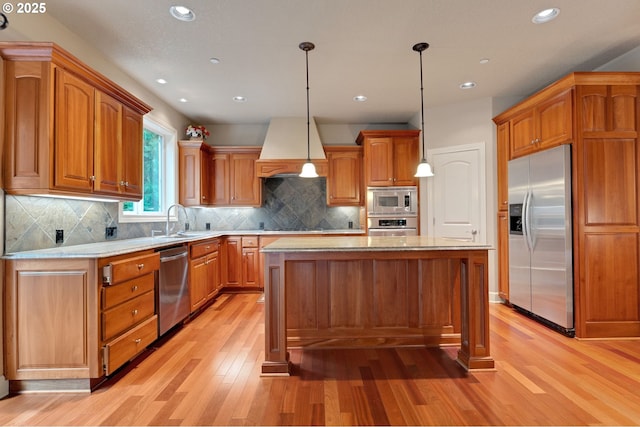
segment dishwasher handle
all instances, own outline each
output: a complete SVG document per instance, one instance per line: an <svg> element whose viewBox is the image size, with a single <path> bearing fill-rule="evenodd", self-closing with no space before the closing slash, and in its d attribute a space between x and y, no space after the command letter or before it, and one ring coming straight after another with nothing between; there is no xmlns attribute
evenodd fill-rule
<svg viewBox="0 0 640 427"><path fill-rule="evenodd" d="M187 250L183 252L176 255L170 256L160 256L160 261L161 263L173 261L178 259L186 257L188 254Z"/></svg>

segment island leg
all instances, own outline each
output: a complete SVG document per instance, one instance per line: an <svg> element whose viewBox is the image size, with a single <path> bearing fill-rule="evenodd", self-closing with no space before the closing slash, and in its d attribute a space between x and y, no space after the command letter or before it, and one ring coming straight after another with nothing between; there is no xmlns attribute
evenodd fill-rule
<svg viewBox="0 0 640 427"><path fill-rule="evenodd" d="M285 290L285 274L284 255L267 253L265 257L264 291L265 295L265 359L262 365L262 375L289 375L290 369L289 355L287 350Z"/></svg>
<svg viewBox="0 0 640 427"><path fill-rule="evenodd" d="M488 258L487 251L470 251L469 256L461 260L461 335L461 347L458 353L458 362L468 370L481 369L494 369L494 361L490 354L490 347L488 285Z"/></svg>

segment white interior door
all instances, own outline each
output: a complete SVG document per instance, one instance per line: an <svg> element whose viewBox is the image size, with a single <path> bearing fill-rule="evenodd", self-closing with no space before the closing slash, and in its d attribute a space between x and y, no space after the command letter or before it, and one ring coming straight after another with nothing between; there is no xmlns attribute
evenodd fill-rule
<svg viewBox="0 0 640 427"><path fill-rule="evenodd" d="M428 203L428 223L430 227L429 234L435 237L441 237L486 243L486 226L485 148L484 143L465 145L438 149L430 151L430 159L434 172L434 177L427 179Z"/></svg>

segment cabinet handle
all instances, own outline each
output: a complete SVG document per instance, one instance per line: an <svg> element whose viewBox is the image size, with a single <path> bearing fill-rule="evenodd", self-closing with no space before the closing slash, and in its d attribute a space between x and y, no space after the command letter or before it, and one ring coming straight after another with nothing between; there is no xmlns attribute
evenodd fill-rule
<svg viewBox="0 0 640 427"><path fill-rule="evenodd" d="M144 268L144 263L141 263L137 265L138 269L140 270Z"/></svg>
<svg viewBox="0 0 640 427"><path fill-rule="evenodd" d="M138 310L136 309L135 309L131 311L132 315L132 316L136 316L138 314Z"/></svg>
<svg viewBox="0 0 640 427"><path fill-rule="evenodd" d="M133 341L137 344L140 344L142 340L139 338L137 339L136 339Z"/></svg>
<svg viewBox="0 0 640 427"><path fill-rule="evenodd" d="M211 249L210 248L210 246L208 245L204 248L207 250Z"/></svg>
<svg viewBox="0 0 640 427"><path fill-rule="evenodd" d="M89 179L92 183L93 182L96 180L96 177L92 175L92 176L89 177Z"/></svg>
<svg viewBox="0 0 640 427"><path fill-rule="evenodd" d="M131 292L136 292L138 290L138 286L137 285L133 285L131 288Z"/></svg>

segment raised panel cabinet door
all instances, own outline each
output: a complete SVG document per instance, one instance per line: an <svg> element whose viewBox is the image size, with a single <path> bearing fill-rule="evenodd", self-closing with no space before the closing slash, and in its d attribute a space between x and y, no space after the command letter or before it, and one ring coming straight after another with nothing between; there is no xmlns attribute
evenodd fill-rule
<svg viewBox="0 0 640 427"><path fill-rule="evenodd" d="M329 175L327 181L327 204L330 206L360 206L363 202L362 177L362 155L361 150L343 151L331 151L327 148L327 154L329 165Z"/></svg>
<svg viewBox="0 0 640 427"><path fill-rule="evenodd" d="M258 248L243 248L242 252L243 274L242 281L242 285L248 287L259 287L259 253Z"/></svg>
<svg viewBox="0 0 640 427"><path fill-rule="evenodd" d="M81 192L89 192L93 190L94 168L94 89L90 84L59 68L55 72L56 80L55 85L56 89L55 106L55 122L54 159L54 181L53 185L54 189L71 190Z"/></svg>
<svg viewBox="0 0 640 427"><path fill-rule="evenodd" d="M259 153L232 153L230 158L231 192L231 197L230 204L240 206L257 206L261 205L261 182L256 173L255 163L259 156Z"/></svg>
<svg viewBox="0 0 640 427"><path fill-rule="evenodd" d="M143 178L143 119L142 115L124 106L122 121L122 152L123 158L121 163L122 167L122 175L124 183L122 190L125 195L139 201L142 197L144 189Z"/></svg>
<svg viewBox="0 0 640 427"><path fill-rule="evenodd" d="M207 278L206 285L207 299L209 299L216 295L221 287L220 262L219 252L217 251L207 256Z"/></svg>
<svg viewBox="0 0 640 427"><path fill-rule="evenodd" d="M547 100L542 102L536 107L537 123L537 137L539 146L537 150L550 148L558 145L564 142L571 140L572 136L572 90L567 90Z"/></svg>
<svg viewBox="0 0 640 427"><path fill-rule="evenodd" d="M95 154L95 178L94 191L102 193L113 194L117 194L120 192L121 170L121 162L123 161L122 138L122 105L115 99L99 91L95 91L95 102L96 106L95 115L95 142L94 146Z"/></svg>
<svg viewBox="0 0 640 427"><path fill-rule="evenodd" d="M365 139L364 147L365 169L365 178L367 186L389 186L393 185L393 137L372 137Z"/></svg>
<svg viewBox="0 0 640 427"><path fill-rule="evenodd" d="M4 82L5 123L4 136L4 188L8 189L39 188L49 188L49 132L51 127L48 122L52 117L49 112L49 105L52 80L52 69L48 63L42 62L32 62L4 61Z"/></svg>
<svg viewBox="0 0 640 427"><path fill-rule="evenodd" d="M203 305L207 298L207 275L208 267L206 261L208 257L202 257L191 261L190 268L190 288L189 288L191 308L192 312L196 310Z"/></svg>
<svg viewBox="0 0 640 427"><path fill-rule="evenodd" d="M242 253L241 238L237 237L228 237L224 244L226 267L224 271L225 285L234 287L241 286L242 280Z"/></svg>
<svg viewBox="0 0 640 427"><path fill-rule="evenodd" d="M230 166L230 155L227 153L216 153L214 152L212 156L212 189L213 193L211 197L211 204L216 205L229 205L230 199L230 174L229 170Z"/></svg>
<svg viewBox="0 0 640 427"><path fill-rule="evenodd" d="M179 141L179 202L184 206L196 206L200 205L201 183L200 179L201 169L200 148L201 142L195 143L187 141Z"/></svg>
<svg viewBox="0 0 640 427"><path fill-rule="evenodd" d="M534 110L530 109L520 113L510 120L510 160L534 152L535 136L535 123Z"/></svg>
<svg viewBox="0 0 640 427"><path fill-rule="evenodd" d="M509 149L509 122L501 123L497 128L497 176L498 186L497 190L498 200L498 210L500 211L508 209L508 171Z"/></svg>
<svg viewBox="0 0 640 427"><path fill-rule="evenodd" d="M414 176L419 162L419 152L418 136L414 137L398 137L394 138L393 148L394 156L394 176L393 185L400 186L411 186L417 184L417 180Z"/></svg>

